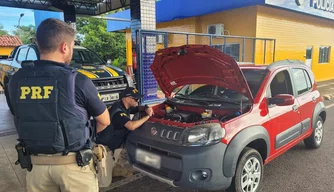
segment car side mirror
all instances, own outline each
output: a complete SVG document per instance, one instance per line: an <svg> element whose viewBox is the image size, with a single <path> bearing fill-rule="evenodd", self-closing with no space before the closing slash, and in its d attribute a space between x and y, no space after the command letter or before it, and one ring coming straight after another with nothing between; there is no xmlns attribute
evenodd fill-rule
<svg viewBox="0 0 334 192"><path fill-rule="evenodd" d="M274 97L275 98L270 98L268 102L269 105L274 105L272 104L279 106L286 106L293 105L295 100L294 96L289 94L279 94Z"/></svg>
<svg viewBox="0 0 334 192"><path fill-rule="evenodd" d="M22 67L33 67L34 66L34 62L31 60L24 60L26 61L22 61L21 64Z"/></svg>

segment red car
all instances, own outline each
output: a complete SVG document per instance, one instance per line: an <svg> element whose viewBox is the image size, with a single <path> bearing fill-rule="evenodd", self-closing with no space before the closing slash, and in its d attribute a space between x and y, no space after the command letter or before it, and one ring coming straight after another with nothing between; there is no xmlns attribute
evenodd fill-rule
<svg viewBox="0 0 334 192"><path fill-rule="evenodd" d="M322 142L326 112L325 106L317 88L312 71L306 65L299 61L287 60L279 61L267 66L239 66L233 58L209 46L203 45L188 45L186 46L168 48L157 52L151 68L162 91L167 95L176 94L168 98L164 103L154 106L154 116L140 128L129 134L126 145L130 163L139 171L151 177L174 186L191 189L219 190L224 188L228 191L249 192L258 191L263 177L263 166L302 141L309 148L318 148Z"/></svg>

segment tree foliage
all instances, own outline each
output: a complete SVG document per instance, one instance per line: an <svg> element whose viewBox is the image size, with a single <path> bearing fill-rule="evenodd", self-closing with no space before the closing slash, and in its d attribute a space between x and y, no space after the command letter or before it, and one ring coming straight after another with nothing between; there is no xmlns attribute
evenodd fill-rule
<svg viewBox="0 0 334 192"><path fill-rule="evenodd" d="M8 35L8 33L5 29L4 31L4 27L1 23L0 25L0 35Z"/></svg>
<svg viewBox="0 0 334 192"><path fill-rule="evenodd" d="M123 33L107 32L107 27L106 20L94 18L77 18L76 25L77 30L79 34L77 37L82 42L81 45L85 47L89 48L96 52L97 54L105 60L111 59L114 65L119 67L125 70L125 66L124 64L126 60L126 45L125 34Z"/></svg>
<svg viewBox="0 0 334 192"><path fill-rule="evenodd" d="M36 32L35 26L31 25L27 26L16 26L16 28L13 32L14 35L19 37L21 40L23 44L27 44L31 43L31 38L35 38Z"/></svg>

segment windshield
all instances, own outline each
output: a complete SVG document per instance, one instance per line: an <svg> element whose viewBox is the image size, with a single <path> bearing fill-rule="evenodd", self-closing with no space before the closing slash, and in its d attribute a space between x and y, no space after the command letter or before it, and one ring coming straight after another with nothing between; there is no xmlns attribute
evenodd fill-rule
<svg viewBox="0 0 334 192"><path fill-rule="evenodd" d="M203 84L192 84L183 86L181 89L174 90L175 94L175 98L188 99L202 100L211 101L225 101L240 102L241 100L248 101L248 98L241 94L235 91L226 88L213 85ZM243 72L250 89L254 98L256 96L264 78L266 77L267 71L260 69L243 69L242 72Z"/></svg>
<svg viewBox="0 0 334 192"><path fill-rule="evenodd" d="M87 49L74 49L73 51L73 55L71 63L71 65L79 64L84 65L103 65L106 63L101 59L96 55L96 54L91 51Z"/></svg>
<svg viewBox="0 0 334 192"><path fill-rule="evenodd" d="M249 100L246 97L239 93L232 90L226 89L226 88L213 85L203 84L190 84L192 85L187 85L183 87L175 94L175 98L190 99L200 100L213 101L224 101L228 102L229 101L236 102L240 102L241 100L245 101Z"/></svg>
<svg viewBox="0 0 334 192"><path fill-rule="evenodd" d="M260 69L242 69L242 71L244 75L250 89L252 93L254 99L257 96L258 92L259 89L262 84L262 83L268 72L266 70Z"/></svg>

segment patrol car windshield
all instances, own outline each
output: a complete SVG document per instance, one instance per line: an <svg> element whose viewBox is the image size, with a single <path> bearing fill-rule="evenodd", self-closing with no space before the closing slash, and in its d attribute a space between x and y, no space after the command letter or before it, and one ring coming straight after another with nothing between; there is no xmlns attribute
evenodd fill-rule
<svg viewBox="0 0 334 192"><path fill-rule="evenodd" d="M87 49L75 48L74 47L72 61L71 60L71 65L77 65L75 64L82 65L104 65L105 63L102 59L98 57L95 53Z"/></svg>

